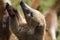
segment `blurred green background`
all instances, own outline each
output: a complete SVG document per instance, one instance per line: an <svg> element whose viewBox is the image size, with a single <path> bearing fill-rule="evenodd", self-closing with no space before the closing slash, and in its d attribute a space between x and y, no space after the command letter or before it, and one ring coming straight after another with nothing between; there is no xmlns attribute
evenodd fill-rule
<svg viewBox="0 0 60 40"><path fill-rule="evenodd" d="M39 11L40 9L42 13L49 9L55 1L56 0L42 0L40 4L40 6ZM22 13L22 10L19 4L21 0L11 0L12 3L14 7L16 7L19 13ZM60 15L59 17L58 20L58 27L57 31L59 34L57 38L57 40L60 40ZM32 1L33 0L25 0L25 2L29 5ZM60 13L60 11L58 12L59 13ZM60 14L57 14L59 15Z"/></svg>

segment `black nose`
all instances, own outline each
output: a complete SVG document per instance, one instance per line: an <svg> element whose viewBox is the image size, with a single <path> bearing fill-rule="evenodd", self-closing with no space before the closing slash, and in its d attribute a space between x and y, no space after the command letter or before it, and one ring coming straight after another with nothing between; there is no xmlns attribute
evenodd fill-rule
<svg viewBox="0 0 60 40"><path fill-rule="evenodd" d="M6 9L10 6L8 5L10 4L6 3Z"/></svg>
<svg viewBox="0 0 60 40"><path fill-rule="evenodd" d="M21 0L20 4L23 9L27 8L24 2L22 1Z"/></svg>
<svg viewBox="0 0 60 40"><path fill-rule="evenodd" d="M23 1L20 2L21 7L24 12L29 10L29 9Z"/></svg>

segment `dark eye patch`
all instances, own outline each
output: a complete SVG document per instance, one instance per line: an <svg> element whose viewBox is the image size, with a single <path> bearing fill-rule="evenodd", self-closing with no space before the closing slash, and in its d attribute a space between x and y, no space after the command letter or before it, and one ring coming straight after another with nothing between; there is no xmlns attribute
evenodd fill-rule
<svg viewBox="0 0 60 40"><path fill-rule="evenodd" d="M29 11L27 11L28 15L29 13L32 18L33 16L33 12Z"/></svg>

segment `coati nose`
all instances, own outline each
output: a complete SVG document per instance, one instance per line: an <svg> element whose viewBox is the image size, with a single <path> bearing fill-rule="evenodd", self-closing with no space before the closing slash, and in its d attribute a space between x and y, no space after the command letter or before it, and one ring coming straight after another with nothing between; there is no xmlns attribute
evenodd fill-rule
<svg viewBox="0 0 60 40"><path fill-rule="evenodd" d="M10 7L9 6L8 2L7 4L6 2L6 8Z"/></svg>
<svg viewBox="0 0 60 40"><path fill-rule="evenodd" d="M29 9L23 1L21 1L20 4L23 11L28 11Z"/></svg>
<svg viewBox="0 0 60 40"><path fill-rule="evenodd" d="M6 4L6 8L10 16L12 16L11 7L12 6L7 3Z"/></svg>
<svg viewBox="0 0 60 40"><path fill-rule="evenodd" d="M15 16L18 12L13 6L8 4L7 2L6 4L6 8L8 12L11 17Z"/></svg>
<svg viewBox="0 0 60 40"><path fill-rule="evenodd" d="M30 14L30 16L32 12L30 7L25 3L24 4L23 0L20 2L20 4L22 9L25 15Z"/></svg>

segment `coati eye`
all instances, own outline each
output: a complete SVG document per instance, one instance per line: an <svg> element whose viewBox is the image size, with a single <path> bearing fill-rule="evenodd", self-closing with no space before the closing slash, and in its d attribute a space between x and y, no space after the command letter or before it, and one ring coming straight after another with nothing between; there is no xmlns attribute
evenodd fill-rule
<svg viewBox="0 0 60 40"><path fill-rule="evenodd" d="M33 13L31 12L27 14L29 17L33 17Z"/></svg>

